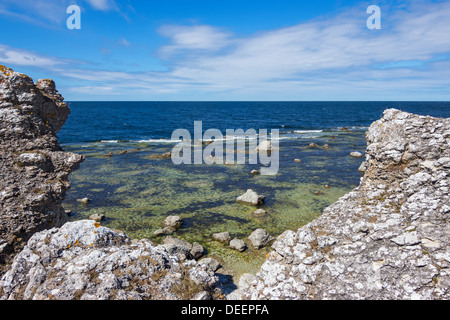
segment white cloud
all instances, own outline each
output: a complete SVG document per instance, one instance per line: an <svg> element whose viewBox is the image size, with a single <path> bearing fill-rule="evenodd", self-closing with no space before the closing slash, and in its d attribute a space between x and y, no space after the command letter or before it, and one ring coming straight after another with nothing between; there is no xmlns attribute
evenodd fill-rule
<svg viewBox="0 0 450 320"><path fill-rule="evenodd" d="M393 21L392 25L385 24L386 29L378 31L368 30L365 26L365 10L359 16L352 12L324 21L315 21L281 29L259 33L253 36L244 38L232 38L227 34L218 38L223 52L199 52L192 55L191 48L214 48L214 32L198 32L196 28L170 26L171 33L161 33L170 36L172 43L162 49L176 49L179 54L185 53L185 57L179 57L170 74L175 79L179 78L187 80L194 84L201 83L208 84L212 87L234 88L238 90L242 88L259 88L272 86L277 82L287 84L310 79L341 79L346 74L351 74L355 68L368 71L376 70L373 65L392 62L418 60L426 61L437 55L450 52L450 25L447 20L450 15L450 2L418 7L409 12L402 11L394 12L388 21ZM413 71L409 76L423 77L423 72ZM369 77L364 74L358 74L360 80L369 81ZM396 74L391 70L386 70L383 74ZM441 81L448 83L448 77L444 77ZM189 43L191 33L195 35ZM391 82L386 76L383 81ZM207 30L207 26L202 27Z"/></svg>
<svg viewBox="0 0 450 320"><path fill-rule="evenodd" d="M69 60L66 60L53 57L44 56L39 54L24 50L13 48L0 44L0 62L6 65L19 66L31 66L35 67L46 68L53 67L59 65L65 65L69 63Z"/></svg>
<svg viewBox="0 0 450 320"><path fill-rule="evenodd" d="M91 6L98 10L105 11L106 11L118 8L117 7L114 1L115 0L86 0Z"/></svg>
<svg viewBox="0 0 450 320"><path fill-rule="evenodd" d="M158 72L147 70L136 72L98 70L100 65L82 66L73 63L68 67L61 67L67 60L48 57L0 45L0 62L13 65L30 65L52 68L57 75L69 79L80 86L75 86L69 91L77 94L109 97L129 99L170 99L263 100L406 100L415 99L450 100L450 61L445 56L450 54L450 25L447 20L450 15L450 1L440 3L409 5L408 10L402 9L383 13L382 30L367 30L366 23L367 16L364 8L356 9L328 19L318 19L289 27L264 31L248 36L239 36L215 26L203 25L166 25L158 29L159 34L167 38L168 42L157 51L170 71ZM127 47L130 43L123 37L118 43ZM97 6L106 10L107 4L98 1ZM444 56L439 62L437 56Z"/></svg>
<svg viewBox="0 0 450 320"><path fill-rule="evenodd" d="M13 0L3 0L0 4L0 14L5 16L41 26L48 26L48 21L53 25L61 24L66 18L66 9L70 2L67 0L56 0L52 1L40 0L23 0L19 1Z"/></svg>
<svg viewBox="0 0 450 320"><path fill-rule="evenodd" d="M205 25L189 26L167 25L160 28L158 32L162 35L171 39L171 44L161 48L160 51L163 55L186 50L199 50L216 51L230 44L230 40L231 34L227 32L222 31L219 29L212 26Z"/></svg>

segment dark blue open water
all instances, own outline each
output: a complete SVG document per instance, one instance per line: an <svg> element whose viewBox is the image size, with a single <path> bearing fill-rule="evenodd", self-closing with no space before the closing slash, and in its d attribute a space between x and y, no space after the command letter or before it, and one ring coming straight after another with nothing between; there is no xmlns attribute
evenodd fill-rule
<svg viewBox="0 0 450 320"><path fill-rule="evenodd" d="M71 143L90 142L106 140L124 140L169 139L174 129L181 128L193 130L193 121L203 121L204 130L214 128L225 132L225 129L279 129L283 132L299 130L335 129L341 127L366 127L382 116L383 111L387 108L397 108L408 112L439 117L450 117L450 102L70 102L72 113L59 135L61 143Z"/></svg>

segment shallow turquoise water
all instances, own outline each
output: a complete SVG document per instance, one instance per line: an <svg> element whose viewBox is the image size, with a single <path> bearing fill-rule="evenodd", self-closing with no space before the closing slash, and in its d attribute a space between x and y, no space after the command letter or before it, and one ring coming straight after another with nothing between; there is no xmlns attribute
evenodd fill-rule
<svg viewBox="0 0 450 320"><path fill-rule="evenodd" d="M170 159L156 159L151 157L171 150L174 144L155 142L134 143L130 142L70 144L64 146L66 150L83 154L87 157L80 169L71 175L72 187L67 194L64 207L73 212L72 220L85 219L95 213L104 213L107 218L102 224L106 226L124 231L133 238L146 238L157 244L163 239L153 235L154 231L162 227L162 222L168 215L180 215L184 220L184 224L173 236L204 245L209 255L217 258L238 276L245 272L256 272L271 249L253 250L246 238L257 228L264 228L275 237L286 230L295 230L319 216L323 209L353 188L359 183L360 175L357 170L362 160L352 158L348 155L352 151L365 152L364 130L347 131L336 131L322 132L319 137L304 137L280 140L280 166L278 174L274 176L251 175L251 170L259 169L259 165L174 165ZM269 214L261 218L252 215L256 208L235 202L236 198L244 193L248 188L266 196L266 203L263 207ZM240 253L212 240L212 233L228 231L233 238L241 238L248 243L248 250ZM307 147L312 141L320 145L329 144L332 148L328 150L321 147L312 149ZM93 201L87 205L75 201L88 196ZM110 157L104 156L110 152L114 154ZM125 149L127 154L118 154ZM301 158L301 163L293 161Z"/></svg>

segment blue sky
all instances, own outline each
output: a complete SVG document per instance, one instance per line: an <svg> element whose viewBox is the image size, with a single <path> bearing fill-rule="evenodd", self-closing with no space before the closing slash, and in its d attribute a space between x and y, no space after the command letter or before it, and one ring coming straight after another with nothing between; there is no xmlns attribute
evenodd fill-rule
<svg viewBox="0 0 450 320"><path fill-rule="evenodd" d="M209 0L120 1L116 0L0 0L0 62L35 79L51 78L56 81L58 89L68 101L95 100L151 100L166 101L195 100L273 100L277 101L352 100L364 101L383 100L450 100L450 1L341 1L229 0L225 1ZM67 6L77 4L81 9L81 30L69 30L66 26ZM365 24L370 15L366 11L371 4L381 7L381 30L369 30Z"/></svg>

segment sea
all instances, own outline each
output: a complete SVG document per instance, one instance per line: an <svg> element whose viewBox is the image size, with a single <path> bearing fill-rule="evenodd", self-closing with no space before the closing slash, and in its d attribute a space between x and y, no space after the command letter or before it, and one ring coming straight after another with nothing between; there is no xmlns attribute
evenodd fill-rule
<svg viewBox="0 0 450 320"><path fill-rule="evenodd" d="M365 134L372 122L382 117L384 109L392 108L423 115L448 118L450 114L450 102L75 102L69 102L71 113L68 120L57 136L64 150L85 155L86 159L79 169L69 176L73 187L67 192L63 207L71 212L71 220L87 219L98 212L107 216L102 225L123 231L134 239L146 238L156 244L162 243L164 236L155 236L154 232L162 227L166 216L177 215L183 218L185 224L172 235L192 243L196 242L204 246L206 255L218 260L235 280L244 273L256 273L272 248L255 249L247 238L255 229L262 228L275 237L287 230L295 230L319 217L324 209L357 186L361 178L358 168L364 159L350 157L350 153L356 151L364 154L366 147ZM248 147L245 156L250 160L250 137L227 137L226 130L266 130L270 133L278 129L278 172L274 175L254 175L251 170L260 170L263 165L254 163L176 164L161 155L170 151L181 142L171 137L176 129L186 129L194 138L194 124L197 120L202 122L202 130L215 129L223 133L223 140L233 139L237 145L239 138L243 138ZM249 189L266 196L265 205L259 206L268 212L262 216L254 214L255 207L236 202L236 198ZM243 239L247 244L247 249L241 253L211 239L213 234L228 231L232 238ZM76 200L87 197L92 200L88 205ZM318 146L311 148L312 142Z"/></svg>

